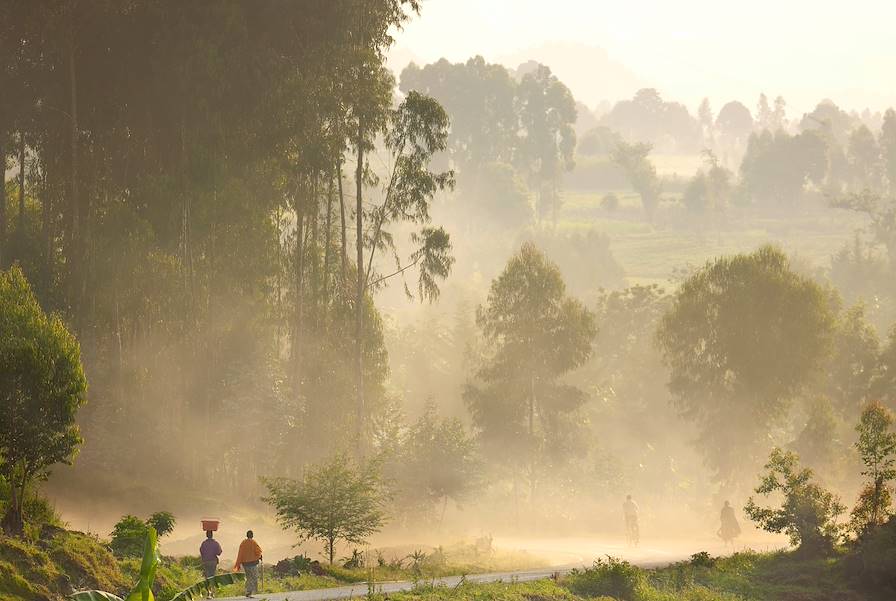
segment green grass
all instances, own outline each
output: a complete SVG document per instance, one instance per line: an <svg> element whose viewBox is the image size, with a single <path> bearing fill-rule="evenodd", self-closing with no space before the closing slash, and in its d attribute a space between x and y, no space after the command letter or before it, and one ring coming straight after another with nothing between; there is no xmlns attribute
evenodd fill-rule
<svg viewBox="0 0 896 601"><path fill-rule="evenodd" d="M869 598L850 588L842 558L807 559L791 552L760 553L744 552L721 558L705 557L649 571L620 562L599 562L593 567L553 580L472 584L465 582L455 587L432 585L432 581L440 576L535 567L533 558L516 554L477 556L469 545L460 545L431 554L415 568L388 565L367 569L326 568L325 576L305 575L275 579L269 570L262 593L271 593L326 588L353 583L362 597L370 583L404 580L420 583L412 590L387 596L396 601L420 600L573 601L592 599L627 601L856 601ZM117 561L100 541L84 534L55 529L46 534L39 543L0 536L0 601L61 601L72 588L98 588L122 595L135 580L139 561L132 559ZM195 558L165 558L156 575L157 600L169 600L176 592L201 579ZM242 583L220 588L218 596L240 596L244 590ZM383 595L374 593L373 598L386 599Z"/></svg>
<svg viewBox="0 0 896 601"><path fill-rule="evenodd" d="M421 585L408 592L388 595L389 599L404 601L469 600L526 601L582 601L589 599L628 601L859 601L868 598L848 587L838 559L804 559L792 553L783 552L763 554L749 552L698 562L683 562L661 569L643 570L621 562L605 562L563 577L557 581L550 579L526 583L463 584L456 587ZM386 599L381 595L374 595L378 599Z"/></svg>
<svg viewBox="0 0 896 601"><path fill-rule="evenodd" d="M753 601L798 601L805 600L828 601L858 601L866 598L848 587L838 560L833 558L805 559L791 552L761 553L745 552L717 559L712 567L696 566L689 563L682 563L648 573L649 586L660 594L680 595L692 590L700 589L716 595L728 595L720 598L743 599ZM686 598L672 596L671 599ZM648 597L644 600L662 597Z"/></svg>
<svg viewBox="0 0 896 601"><path fill-rule="evenodd" d="M400 568L396 563L372 566L368 568L350 569L339 566L322 566L326 575L318 576L304 573L300 576L275 577L271 566L265 566L265 587L259 592L270 593L326 588L355 584L366 588L367 582L416 581L424 582L443 577L492 572L531 569L545 566L545 561L524 552L509 552L503 551L486 554L476 553L475 546L461 543L432 551L416 567L412 567L407 559ZM244 584L236 584L221 589L219 596L237 596L243 594Z"/></svg>
<svg viewBox="0 0 896 601"><path fill-rule="evenodd" d="M265 593L274 593L329 588L352 583L338 580L330 576L315 576L307 573L297 577L275 578L266 571L264 586L260 592ZM242 582L222 588L217 593L218 597L240 596L244 594L245 586Z"/></svg>
<svg viewBox="0 0 896 601"><path fill-rule="evenodd" d="M198 561L194 562L191 558L181 559L163 557L161 562L156 571L155 583L158 591L156 597L157 601L166 601L182 590L204 578L198 566ZM142 560L137 558L129 558L118 561L122 571L126 574L129 587L137 581Z"/></svg>
<svg viewBox="0 0 896 601"><path fill-rule="evenodd" d="M857 214L821 206L813 206L789 212L776 213L754 208L749 209L729 208L719 221L691 216L681 207L665 201L660 205L653 222L647 222L640 208L638 196L629 190L614 190L622 203L618 211L608 212L599 206L605 191L592 192L567 191L563 193L563 205L558 217L558 229L580 232L594 230L609 236L611 252L623 268L629 284L669 284L675 271L701 266L707 261L722 255L752 251L766 243L774 243L814 268L827 268L832 256L846 243L851 243L855 230L864 226L864 219Z"/></svg>
<svg viewBox="0 0 896 601"><path fill-rule="evenodd" d="M65 531L60 528L49 528L38 541L0 536L0 599L7 601L15 600L42 601L49 599L61 599L73 589L97 588L119 593L125 592L131 583L120 569L118 563L106 547L97 540L85 534Z"/></svg>
<svg viewBox="0 0 896 601"><path fill-rule="evenodd" d="M78 589L95 589L111 591L127 589L133 584L133 580L122 572L118 563L104 543L92 536L83 533L60 530L45 543L47 551L55 565L70 578L74 587Z"/></svg>
<svg viewBox="0 0 896 601"><path fill-rule="evenodd" d="M409 592L388 594L388 599L395 601L437 601L441 600L498 601L576 601L581 598L576 596L553 580L542 580L540 581L521 583L505 582L482 584L464 584L452 588L441 586L422 585ZM387 598L382 595L375 595L374 599L380 600Z"/></svg>

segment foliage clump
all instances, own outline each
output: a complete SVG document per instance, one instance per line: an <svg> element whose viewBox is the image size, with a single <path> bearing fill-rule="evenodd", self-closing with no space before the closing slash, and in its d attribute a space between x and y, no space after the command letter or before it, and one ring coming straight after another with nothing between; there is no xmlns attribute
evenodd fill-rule
<svg viewBox="0 0 896 601"><path fill-rule="evenodd" d="M851 514L850 527L856 535L861 536L870 530L884 524L890 515L890 507L892 503L891 483L896 475L896 433L892 432L893 414L882 404L876 401L868 404L862 413L859 423L856 428L859 438L855 445L865 467L861 473L868 478L860 493L858 501Z"/></svg>
<svg viewBox="0 0 896 601"><path fill-rule="evenodd" d="M630 181L631 186L640 195L642 207L648 219L652 219L660 201L660 196L662 189L662 184L657 174L656 168L648 158L652 145L644 143L637 143L629 144L623 141L618 144L611 154L612 160L624 170Z"/></svg>
<svg viewBox="0 0 896 601"><path fill-rule="evenodd" d="M868 530L858 544L853 555L846 559L847 575L858 587L871 591L877 591L884 594L888 593L894 596L887 598L896 598L896 516L891 516L887 522L876 528Z"/></svg>
<svg viewBox="0 0 896 601"><path fill-rule="evenodd" d="M265 481L269 495L264 500L275 508L280 524L297 532L301 540L315 540L323 542L331 566L334 562L336 542L363 544L367 537L379 531L386 519L385 506L388 497L379 472L379 466L374 463L359 465L344 455L337 455L328 461L310 468L302 481L281 478Z"/></svg>
<svg viewBox="0 0 896 601"><path fill-rule="evenodd" d="M15 266L6 272L0 272L0 406L4 422L0 432L0 476L9 486L9 499L2 521L3 531L12 534L23 534L25 524L24 505L31 484L47 477L53 465L70 463L82 441L76 421L77 410L85 403L87 385L80 358L80 347L59 316L46 314L39 304L21 269Z"/></svg>
<svg viewBox="0 0 896 601"><path fill-rule="evenodd" d="M814 474L810 468L800 469L798 457L794 452L774 448L765 467L766 472L755 492L767 497L773 493L780 493L784 500L779 508L760 507L751 496L744 509L747 515L763 529L770 532L788 534L792 545L798 545L800 550L809 554L822 554L831 552L839 530L836 519L845 509L837 497L813 481Z"/></svg>
<svg viewBox="0 0 896 601"><path fill-rule="evenodd" d="M527 467L529 481L534 489L539 474L552 457L566 456L575 451L575 414L588 398L584 391L563 381L562 377L585 363L592 353L592 342L598 331L594 315L580 301L567 295L565 282L559 268L533 243L527 241L509 261L501 275L492 282L486 305L478 310L477 323L489 348L476 375L476 381L466 387L464 397L483 441L485 453L513 468Z"/></svg>
<svg viewBox="0 0 896 601"><path fill-rule="evenodd" d="M662 321L657 336L670 373L669 389L681 413L699 423L699 446L720 482L735 485L740 473L758 463L767 451L761 446L771 425L783 415L791 400L816 371L827 354L833 325L827 294L816 282L796 272L782 251L772 246L764 246L754 253L722 258L709 263L684 281Z"/></svg>
<svg viewBox="0 0 896 601"><path fill-rule="evenodd" d="M458 504L468 499L478 482L479 465L475 440L467 434L463 425L457 418L439 418L434 402L428 402L420 418L409 428L402 446L399 467L403 493L411 506L416 500L426 508L439 508L442 520L449 499Z"/></svg>
<svg viewBox="0 0 896 601"><path fill-rule="evenodd" d="M623 601L635 601L638 590L644 580L641 569L623 560L608 556L606 560L597 559L592 566L581 569L574 569L564 578L563 583L574 594L586 597L608 596Z"/></svg>
<svg viewBox="0 0 896 601"><path fill-rule="evenodd" d="M0 536L0 598L30 599L41 600L59 598L77 589L90 588L100 588L119 592L127 588L127 580L118 563L103 543L92 536L76 532L67 531L55 526L44 526L37 542L16 538Z"/></svg>
<svg viewBox="0 0 896 601"><path fill-rule="evenodd" d="M143 553L145 539L150 528L154 528L160 538L172 532L177 520L170 512L162 511L153 514L145 521L133 515L125 515L116 523L111 534L110 546L117 557L140 557Z"/></svg>

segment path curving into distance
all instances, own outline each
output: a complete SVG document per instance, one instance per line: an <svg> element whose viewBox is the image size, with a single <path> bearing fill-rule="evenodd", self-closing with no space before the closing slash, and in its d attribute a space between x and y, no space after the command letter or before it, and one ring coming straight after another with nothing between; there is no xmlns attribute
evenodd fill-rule
<svg viewBox="0 0 896 601"><path fill-rule="evenodd" d="M590 565L590 561L577 561L564 565L547 567L538 569L474 574L463 576L451 576L425 580L421 580L418 584L442 586L449 588L457 587L462 583L525 582L549 578L564 574L573 569ZM350 585L330 588L274 593L257 593L254 599L272 601L325 601L365 597L368 591L367 583L362 582ZM375 583L375 592L386 594L413 590L415 583L410 581L392 581ZM648 568L666 565L685 557L668 558L665 553L660 552L651 560L633 561L641 567ZM216 601L237 601L246 597L220 597Z"/></svg>
<svg viewBox="0 0 896 601"><path fill-rule="evenodd" d="M365 597L368 591L366 583L362 582L353 585L329 588L277 593L257 593L254 597L260 601L264 599L270 601L324 601ZM558 573L563 574L576 566L571 566L564 568L547 568L535 570L490 573L465 576L466 583L483 583L503 581L508 582L524 582L549 578ZM386 594L413 590L415 583L408 581L375 583L375 592ZM465 578L460 576L451 576L420 582L451 588L459 586ZM231 597L229 598L216 598L217 601L246 599L243 597Z"/></svg>
<svg viewBox="0 0 896 601"><path fill-rule="evenodd" d="M564 574L575 568L590 566L596 557L616 556L642 568L656 568L687 559L694 553L704 550L721 555L727 554L735 550L722 546L717 540L708 537L677 544L668 540L644 540L640 546L633 548L622 542L582 538L537 539L495 538L497 548L524 548L535 555L549 559L551 566L536 569L472 574L465 576L451 576L421 581L417 584L429 584L451 588L458 586L462 583L523 582L545 579ZM351 585L329 588L277 593L257 593L254 599L272 601L325 601L365 597L368 591L366 582ZM416 584L410 581L376 582L374 592L387 594L412 590ZM740 548L769 549L769 542L756 540L749 544L741 543ZM237 601L246 597L217 598L217 601Z"/></svg>

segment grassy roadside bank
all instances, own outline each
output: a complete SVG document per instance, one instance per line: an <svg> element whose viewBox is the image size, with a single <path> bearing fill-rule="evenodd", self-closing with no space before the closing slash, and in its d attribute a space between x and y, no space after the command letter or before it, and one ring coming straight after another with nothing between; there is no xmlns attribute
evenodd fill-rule
<svg viewBox="0 0 896 601"><path fill-rule="evenodd" d="M408 601L449 601L472 600L517 601L785 601L881 601L892 598L895 590L850 577L850 556L808 559L793 552L759 553L742 552L728 557L714 558L704 553L697 554L689 561L676 563L664 568L643 569L615 559L599 560L591 567L573 572L563 577L526 583L504 582L485 584L463 584L455 588L421 585L408 592L374 596L377 600Z"/></svg>
<svg viewBox="0 0 896 601"><path fill-rule="evenodd" d="M107 542L93 535L66 530L57 526L45 525L35 536L28 538L14 538L0 535L0 601L61 601L76 590L101 589L120 595L125 593L138 578L141 560L137 558L116 558L110 550ZM442 577L476 573L530 569L545 566L543 560L523 552L507 552L499 550L481 554L473 544L459 543L452 546L385 559L378 553L372 563L379 564L369 568L320 565L316 575L305 569L294 571L285 569L282 561L277 575L272 565L266 565L264 588L260 594L336 587L367 582L372 577L376 582L397 581L425 582ZM179 591L202 579L199 557L177 557L163 556L155 575L154 593L157 601L167 601ZM241 596L244 590L242 583L220 588L218 596Z"/></svg>
<svg viewBox="0 0 896 601"><path fill-rule="evenodd" d="M277 576L269 565L264 588L256 597L279 592L328 588L351 584L366 590L365 582L414 581L413 589L403 593L377 594L366 595L379 601L495 600L500 601L582 601L591 599L627 601L878 601L896 599L896 519L892 520L874 535L847 549L842 548L829 557L809 557L797 551L764 553L740 552L722 558L699 552L686 561L647 570L613 558L599 559L591 566L555 578L531 582L504 582L477 584L466 582L454 587L433 585L433 580L446 576L531 569L538 559L520 554L477 553L474 546L461 544L426 554L418 553L388 561L377 553L370 567L321 567L317 576L302 569L299 574L286 574L282 564ZM122 594L132 585L140 568L138 559L116 559L104 541L93 536L47 525L33 539L0 538L0 601L62 601L71 591L96 588ZM157 572L153 588L158 601L168 601L176 592L201 579L197 557L164 558ZM242 584L220 588L218 596L242 596Z"/></svg>

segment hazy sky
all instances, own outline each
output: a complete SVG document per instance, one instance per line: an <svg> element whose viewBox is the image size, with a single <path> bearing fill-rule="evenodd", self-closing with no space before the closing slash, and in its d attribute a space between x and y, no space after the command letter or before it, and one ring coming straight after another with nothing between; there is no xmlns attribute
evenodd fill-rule
<svg viewBox="0 0 896 601"><path fill-rule="evenodd" d="M591 107L604 99L615 101L629 89L643 84L658 88L664 96L695 107L703 96L709 96L717 110L722 102L736 97L753 109L760 91L772 97L782 93L792 109L789 116L809 110L819 100L828 96L844 108L880 110L896 103L896 1L756 0L732 2L721 0L615 0L611 2L575 0L424 0L422 12L399 33L389 58L391 67L400 70L410 59L423 64L444 57L457 62L479 53L489 60L514 66L526 58L551 59L551 66L579 98Z"/></svg>

